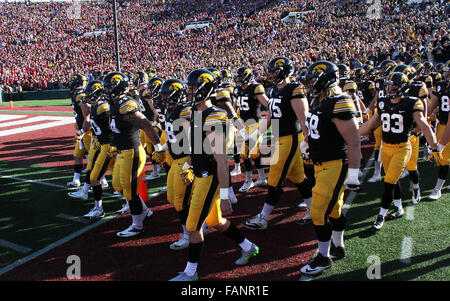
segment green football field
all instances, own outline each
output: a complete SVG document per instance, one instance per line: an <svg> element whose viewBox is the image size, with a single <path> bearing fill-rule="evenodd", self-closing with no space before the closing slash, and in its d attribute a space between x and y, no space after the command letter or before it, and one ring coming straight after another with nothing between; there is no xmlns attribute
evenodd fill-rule
<svg viewBox="0 0 450 301"><path fill-rule="evenodd" d="M318 277L304 280L367 280L372 278L384 280L422 280L443 281L450 279L450 240L448 235L450 227L450 190L443 189L442 197L436 201L430 201L427 197L435 185L438 169L430 163L419 159L419 166L422 201L416 205L412 205L408 177L401 179L403 203L406 213L401 219L386 222L381 231L375 234L370 228L378 213L383 189L383 183L363 183L361 191L355 195L351 203L346 205L348 225L345 234L347 256L339 261L335 261L333 267ZM15 263L64 239L70 240L71 236L82 231L87 231L115 217L115 211L121 208L123 201L112 195L111 176L107 175L110 187L105 189L104 206L107 218L93 223L82 222L79 217L88 212L92 204L68 198L65 183L72 178L73 170L55 167L46 167L38 164L30 165L25 162L13 162L0 160L0 240L14 243L16 248L0 246L0 275L3 268ZM149 196L162 191L165 181L165 174L162 170L162 177L149 186ZM31 106L41 106L56 105L53 101L48 101L46 105L41 101L27 103ZM373 173L372 166L369 166L364 179L370 178ZM62 100L58 105L70 106L70 100ZM22 106L27 102L15 102L15 106ZM11 112L5 107L7 114Z"/></svg>

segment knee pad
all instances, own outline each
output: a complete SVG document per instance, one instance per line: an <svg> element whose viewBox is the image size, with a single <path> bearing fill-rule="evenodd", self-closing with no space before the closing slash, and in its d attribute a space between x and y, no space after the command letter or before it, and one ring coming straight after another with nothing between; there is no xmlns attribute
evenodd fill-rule
<svg viewBox="0 0 450 301"><path fill-rule="evenodd" d="M340 214L342 215L340 217L336 219L329 217L329 218L332 228L333 231L343 231L345 228L346 223L346 219L344 215Z"/></svg>
<svg viewBox="0 0 450 301"><path fill-rule="evenodd" d="M273 187L274 186L269 186L268 193L266 200L266 203L272 206L276 206L280 199L283 192L283 190L281 186Z"/></svg>

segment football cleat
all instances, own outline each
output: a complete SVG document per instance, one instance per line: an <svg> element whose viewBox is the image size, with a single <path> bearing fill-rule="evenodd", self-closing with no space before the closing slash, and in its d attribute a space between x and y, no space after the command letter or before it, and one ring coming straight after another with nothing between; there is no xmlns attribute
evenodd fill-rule
<svg viewBox="0 0 450 301"><path fill-rule="evenodd" d="M139 229L135 227L136 226L132 224L131 226L130 226L126 229L122 231L117 233L117 236L122 237L131 237L139 235L143 233L144 231L143 229Z"/></svg>
<svg viewBox="0 0 450 301"><path fill-rule="evenodd" d="M405 213L403 208L401 207L395 207L394 211L387 215L386 219L390 220L402 217L404 214Z"/></svg>
<svg viewBox="0 0 450 301"><path fill-rule="evenodd" d="M146 180L152 180L160 178L160 172L156 170L155 171L154 169L150 175L146 177Z"/></svg>
<svg viewBox="0 0 450 301"><path fill-rule="evenodd" d="M412 203L415 204L419 203L421 199L420 188L416 189L413 189L412 194Z"/></svg>
<svg viewBox="0 0 450 301"><path fill-rule="evenodd" d="M170 249L175 250L181 250L185 249L189 247L189 238L183 236L181 239L175 242L170 245Z"/></svg>
<svg viewBox="0 0 450 301"><path fill-rule="evenodd" d="M84 201L88 200L88 194L83 192L83 189L79 189L75 192L69 192L68 195L69 197L84 200Z"/></svg>
<svg viewBox="0 0 450 301"><path fill-rule="evenodd" d="M88 170L87 168L86 168L82 170L81 173L82 174L86 174Z"/></svg>
<svg viewBox="0 0 450 301"><path fill-rule="evenodd" d="M303 199L297 206L297 207L302 209L307 210L307 205L305 201Z"/></svg>
<svg viewBox="0 0 450 301"><path fill-rule="evenodd" d="M267 179L264 179L258 178L254 183L255 188L257 186L267 186Z"/></svg>
<svg viewBox="0 0 450 301"><path fill-rule="evenodd" d="M440 198L441 196L441 190L439 190L433 189L431 193L428 197L428 198L432 200L436 200Z"/></svg>
<svg viewBox="0 0 450 301"><path fill-rule="evenodd" d="M93 219L103 218L105 216L105 212L104 212L103 208L98 208L94 207L88 212L90 213L85 214L84 217L92 220Z"/></svg>
<svg viewBox="0 0 450 301"><path fill-rule="evenodd" d="M243 225L245 228L253 230L263 230L267 229L268 225L267 220L263 218L261 214L259 214L252 219L244 222Z"/></svg>
<svg viewBox="0 0 450 301"><path fill-rule="evenodd" d="M81 183L80 185L80 181L70 181L72 182L67 182L67 183L66 185L70 187L80 187Z"/></svg>
<svg viewBox="0 0 450 301"><path fill-rule="evenodd" d="M230 173L231 176L235 176L241 174L241 169L239 165L237 165Z"/></svg>
<svg viewBox="0 0 450 301"><path fill-rule="evenodd" d="M242 250L241 253L241 257L235 261L235 264L238 265L246 265L252 257L253 257L259 254L259 248L256 244L252 243L252 245L249 251L246 251Z"/></svg>
<svg viewBox="0 0 450 301"><path fill-rule="evenodd" d="M116 211L116 213L123 214L129 213L130 211L129 203L127 202L124 204L122 204L122 208Z"/></svg>
<svg viewBox="0 0 450 301"><path fill-rule="evenodd" d="M237 204L238 202L238 200L234 193L229 195L231 204Z"/></svg>
<svg viewBox="0 0 450 301"><path fill-rule="evenodd" d="M249 191L253 186L254 188L254 183L251 179L250 181L245 181L243 185L239 190L239 191L244 193Z"/></svg>
<svg viewBox="0 0 450 301"><path fill-rule="evenodd" d="M169 280L170 281L196 281L198 280L198 276L197 271L193 276L189 276L184 272L179 272L178 276L175 277Z"/></svg>
<svg viewBox="0 0 450 301"><path fill-rule="evenodd" d="M381 175L374 175L369 179L368 180L369 183L373 183L381 181L382 179Z"/></svg>
<svg viewBox="0 0 450 301"><path fill-rule="evenodd" d="M210 228L206 223L206 221L202 226L202 230L203 236L205 236L209 233L210 229Z"/></svg>
<svg viewBox="0 0 450 301"><path fill-rule="evenodd" d="M334 260L338 260L344 258L346 255L346 251L344 247L336 247L331 241L330 250L331 259Z"/></svg>
<svg viewBox="0 0 450 301"><path fill-rule="evenodd" d="M101 183L102 188L104 189L109 187L109 185L106 179L104 179Z"/></svg>
<svg viewBox="0 0 450 301"><path fill-rule="evenodd" d="M153 211L148 208L147 211L142 213L143 216L144 214L144 218L142 222L143 224L144 225L149 222L154 213Z"/></svg>
<svg viewBox="0 0 450 301"><path fill-rule="evenodd" d="M372 226L373 229L377 231L381 229L383 227L385 219L382 215L378 215L376 220Z"/></svg>
<svg viewBox="0 0 450 301"><path fill-rule="evenodd" d="M319 251L316 256L311 259L307 264L300 269L300 270L303 274L312 275L316 275L327 269L331 268L332 264L333 263L331 258L329 257L324 257Z"/></svg>

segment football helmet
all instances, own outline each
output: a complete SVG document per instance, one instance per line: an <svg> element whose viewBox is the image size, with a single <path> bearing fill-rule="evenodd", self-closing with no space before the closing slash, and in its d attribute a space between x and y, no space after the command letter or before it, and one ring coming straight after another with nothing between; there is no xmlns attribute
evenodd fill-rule
<svg viewBox="0 0 450 301"><path fill-rule="evenodd" d="M147 84L147 83L149 79L147 73L142 71L138 71L138 72L134 74L133 78L133 82L136 88L139 88L140 85Z"/></svg>
<svg viewBox="0 0 450 301"><path fill-rule="evenodd" d="M391 60L385 60L381 62L376 68L383 76L387 76L390 72L391 73L393 68L397 66L397 64L395 61Z"/></svg>
<svg viewBox="0 0 450 301"><path fill-rule="evenodd" d="M234 77L234 81L237 87L242 87L243 85L247 85L254 79L254 75L251 69L247 67L240 67Z"/></svg>
<svg viewBox="0 0 450 301"><path fill-rule="evenodd" d="M448 60L443 68L443 71L445 79L448 80L450 79L450 60Z"/></svg>
<svg viewBox="0 0 450 301"><path fill-rule="evenodd" d="M98 101L105 91L104 90L103 84L102 82L98 80L94 80L94 81L89 82L85 88L84 91L86 95L85 102L90 104L94 103Z"/></svg>
<svg viewBox="0 0 450 301"><path fill-rule="evenodd" d="M372 72L370 71L374 68L373 65L368 64L364 64L362 67L362 70L363 68L366 72L367 73Z"/></svg>
<svg viewBox="0 0 450 301"><path fill-rule="evenodd" d="M188 86L187 93L188 101L195 105L201 102L210 97L210 95L214 92L215 84L215 77L213 73L206 69L196 69L189 73L186 83Z"/></svg>
<svg viewBox="0 0 450 301"><path fill-rule="evenodd" d="M105 76L104 81L103 79L103 84L105 91L109 97L114 98L118 96L127 92L129 88L129 79L124 73L118 72L111 72Z"/></svg>
<svg viewBox="0 0 450 301"><path fill-rule="evenodd" d="M215 77L215 88L218 88L222 83L222 78L220 70L219 70L215 68L208 68L207 70L213 73Z"/></svg>
<svg viewBox="0 0 450 301"><path fill-rule="evenodd" d="M164 106L171 106L185 102L186 92L186 85L181 81L177 79L170 79L165 81L162 85L160 90L161 100Z"/></svg>
<svg viewBox="0 0 450 301"><path fill-rule="evenodd" d="M387 90L387 94L391 99L396 98L402 96L407 90L409 81L408 76L401 72L393 72L388 76L386 80Z"/></svg>
<svg viewBox="0 0 450 301"><path fill-rule="evenodd" d="M74 74L73 76L72 74L70 81L69 79L68 86L69 88L72 92L78 89L84 89L86 86L88 82L87 77L81 74Z"/></svg>
<svg viewBox="0 0 450 301"><path fill-rule="evenodd" d="M427 73L431 72L433 69L433 63L429 61L427 61L423 63L426 74Z"/></svg>
<svg viewBox="0 0 450 301"><path fill-rule="evenodd" d="M147 84L147 90L148 94L152 99L156 99L160 94L160 90L164 80L162 78L156 77L151 77Z"/></svg>
<svg viewBox="0 0 450 301"><path fill-rule="evenodd" d="M424 65L422 63L418 62L412 62L410 66L416 70L416 74L422 74L424 70Z"/></svg>
<svg viewBox="0 0 450 301"><path fill-rule="evenodd" d="M410 66L403 64L399 64L401 65L397 65L392 71L393 72L399 72L403 73L408 76L409 80L414 74L414 73Z"/></svg>
<svg viewBox="0 0 450 301"><path fill-rule="evenodd" d="M225 83L231 83L232 79L232 75L230 71L225 69L220 71L221 73L222 82Z"/></svg>
<svg viewBox="0 0 450 301"><path fill-rule="evenodd" d="M356 82L361 82L366 74L366 72L363 68L359 68L355 70L353 77Z"/></svg>
<svg viewBox="0 0 450 301"><path fill-rule="evenodd" d="M133 73L129 71L123 71L122 73L126 75L130 81L131 84L131 80L133 79Z"/></svg>
<svg viewBox="0 0 450 301"><path fill-rule="evenodd" d="M339 83L339 71L338 67L334 64L328 61L319 61L312 64L308 67L307 74L307 85L309 90L313 96L317 96L324 90L331 87L337 86Z"/></svg>
<svg viewBox="0 0 450 301"><path fill-rule="evenodd" d="M373 69L374 65L374 62L371 60L367 60L365 63L365 65L371 66Z"/></svg>
<svg viewBox="0 0 450 301"><path fill-rule="evenodd" d="M446 66L442 63L439 63L434 66L434 71L442 74L443 72L443 68Z"/></svg>
<svg viewBox="0 0 450 301"><path fill-rule="evenodd" d="M149 78L156 77L156 73L157 73L156 69L152 67L147 67L145 71L147 74Z"/></svg>
<svg viewBox="0 0 450 301"><path fill-rule="evenodd" d="M269 61L267 68L267 77L268 81L273 83L274 84L278 84L280 83L287 78L289 78L292 74L294 70L294 68L293 64L290 59L280 56L281 57L276 57Z"/></svg>
<svg viewBox="0 0 450 301"><path fill-rule="evenodd" d="M347 80L351 79L350 78L350 68L346 65L342 64L338 64L337 66L339 70L339 77L340 81Z"/></svg>

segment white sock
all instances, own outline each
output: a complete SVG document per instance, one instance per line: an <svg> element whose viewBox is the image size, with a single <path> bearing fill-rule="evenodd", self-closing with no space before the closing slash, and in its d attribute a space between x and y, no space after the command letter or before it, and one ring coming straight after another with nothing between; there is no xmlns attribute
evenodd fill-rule
<svg viewBox="0 0 450 301"><path fill-rule="evenodd" d="M140 200L143 208L143 212L147 210L148 208L144 201L139 197Z"/></svg>
<svg viewBox="0 0 450 301"><path fill-rule="evenodd" d="M258 170L259 179L263 179L262 180L266 179L265 172L263 168L259 169Z"/></svg>
<svg viewBox="0 0 450 301"><path fill-rule="evenodd" d="M332 234L332 238L333 244L337 247L345 247L344 244L344 231L334 231L333 229Z"/></svg>
<svg viewBox="0 0 450 301"><path fill-rule="evenodd" d="M305 199L304 200L305 204L306 203L308 210L310 210L311 206L312 197L309 198Z"/></svg>
<svg viewBox="0 0 450 301"><path fill-rule="evenodd" d="M394 201L394 205L398 208L402 208L402 201L401 199L397 199L395 200Z"/></svg>
<svg viewBox="0 0 450 301"><path fill-rule="evenodd" d="M87 194L89 190L91 185L85 182L83 187L82 189L83 193Z"/></svg>
<svg viewBox="0 0 450 301"><path fill-rule="evenodd" d="M75 173L77 172L74 173L73 182L74 182L78 181L79 183L80 179L80 173Z"/></svg>
<svg viewBox="0 0 450 301"><path fill-rule="evenodd" d="M230 199L235 199L236 197L234 193L233 187L231 185L229 188L229 195Z"/></svg>
<svg viewBox="0 0 450 301"><path fill-rule="evenodd" d="M195 274L197 269L198 263L192 263L188 261L186 267L184 271L189 277L191 277Z"/></svg>
<svg viewBox="0 0 450 301"><path fill-rule="evenodd" d="M246 171L246 181L250 182L251 180L252 182L252 171Z"/></svg>
<svg viewBox="0 0 450 301"><path fill-rule="evenodd" d="M100 181L100 183L107 183L107 181L105 177L106 176L103 176Z"/></svg>
<svg viewBox="0 0 450 301"><path fill-rule="evenodd" d="M330 257L330 246L331 242L329 239L328 241L322 242L323 241L318 241L318 248L320 253L325 257Z"/></svg>
<svg viewBox="0 0 450 301"><path fill-rule="evenodd" d="M189 237L189 232L187 230L186 225L182 225L183 233L183 238L184 238L188 239Z"/></svg>
<svg viewBox="0 0 450 301"><path fill-rule="evenodd" d="M102 208L102 200L95 200L95 208Z"/></svg>
<svg viewBox="0 0 450 301"><path fill-rule="evenodd" d="M136 228L141 229L143 228L143 226L141 214L137 215L131 215L132 217L133 224Z"/></svg>
<svg viewBox="0 0 450 301"><path fill-rule="evenodd" d="M262 209L261 214L264 219L268 220L269 217L275 206L270 205L266 203L264 203L263 210Z"/></svg>
<svg viewBox="0 0 450 301"><path fill-rule="evenodd" d="M438 178L437 181L436 185L434 189L437 190L441 190L446 180L444 179L442 179Z"/></svg>
<svg viewBox="0 0 450 301"><path fill-rule="evenodd" d="M380 209L379 215L383 215L381 216L385 217L388 210L389 209L381 208Z"/></svg>
<svg viewBox="0 0 450 301"><path fill-rule="evenodd" d="M243 249L243 250L247 252L251 249L252 243L253 242L250 242L246 237L243 242L238 245Z"/></svg>
<svg viewBox="0 0 450 301"><path fill-rule="evenodd" d="M374 176L379 176L381 173L381 165L382 165L381 161L375 161Z"/></svg>
<svg viewBox="0 0 450 301"><path fill-rule="evenodd" d="M235 162L235 168L236 170L240 170L240 163L236 164Z"/></svg>
<svg viewBox="0 0 450 301"><path fill-rule="evenodd" d="M414 190L415 190L420 188L419 183L416 184L412 183L412 186Z"/></svg>

